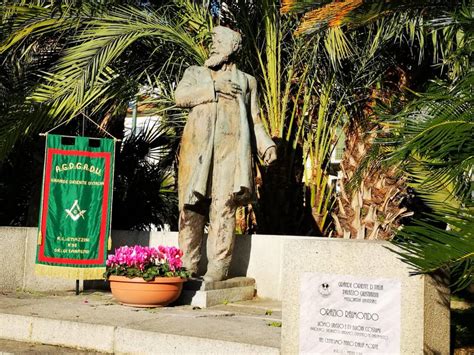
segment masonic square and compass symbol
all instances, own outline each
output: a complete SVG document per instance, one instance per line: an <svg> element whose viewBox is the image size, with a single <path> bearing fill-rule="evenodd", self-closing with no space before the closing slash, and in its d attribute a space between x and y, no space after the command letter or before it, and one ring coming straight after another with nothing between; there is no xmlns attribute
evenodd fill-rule
<svg viewBox="0 0 474 355"><path fill-rule="evenodd" d="M74 200L74 202L71 208L69 209L65 209L65 212L70 216L72 220L77 221L80 217L84 218L84 213L85 215L86 210L81 210L81 209L78 203L78 200Z"/></svg>

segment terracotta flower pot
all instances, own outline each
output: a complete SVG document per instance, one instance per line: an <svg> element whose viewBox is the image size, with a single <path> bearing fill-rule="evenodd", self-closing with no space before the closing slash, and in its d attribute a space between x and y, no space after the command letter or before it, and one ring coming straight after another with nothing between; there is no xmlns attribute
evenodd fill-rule
<svg viewBox="0 0 474 355"><path fill-rule="evenodd" d="M115 276L113 275L109 277L111 290L113 295L121 304L136 307L154 307L165 306L177 299L181 293L183 285L186 280L179 277L157 277L152 281L146 281L142 278L128 278L124 276Z"/></svg>

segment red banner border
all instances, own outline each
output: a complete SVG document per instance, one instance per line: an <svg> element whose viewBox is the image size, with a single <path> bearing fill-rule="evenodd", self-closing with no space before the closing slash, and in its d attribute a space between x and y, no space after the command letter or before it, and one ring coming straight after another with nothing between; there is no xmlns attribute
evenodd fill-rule
<svg viewBox="0 0 474 355"><path fill-rule="evenodd" d="M41 223L42 242L40 246L40 250L38 256L38 261L43 262L49 262L65 264L92 265L102 265L104 262L104 249L107 224L107 208L110 185L110 168L111 152L90 152L74 150L64 150L51 148L47 150L47 158L45 168L45 177L43 195L43 201ZM104 185L101 222L99 238L99 249L98 258L85 260L78 259L49 257L44 255L44 243L46 236L46 227L49 197L49 190L50 186L52 162L53 154L70 156L74 155L95 158L101 158L105 159L104 178Z"/></svg>

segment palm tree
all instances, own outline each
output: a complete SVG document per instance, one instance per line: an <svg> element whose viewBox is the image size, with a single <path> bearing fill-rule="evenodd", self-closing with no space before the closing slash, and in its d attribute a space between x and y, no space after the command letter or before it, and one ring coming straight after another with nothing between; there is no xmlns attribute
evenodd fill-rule
<svg viewBox="0 0 474 355"><path fill-rule="evenodd" d="M452 282L459 289L467 286L474 281L474 207L472 199L473 190L472 186L474 157L474 101L472 95L472 87L474 83L474 71L468 66L454 82L438 82L430 86L429 90L407 105L399 112L384 118L390 122L391 130L388 158L388 164L400 163L409 185L416 190L421 199L429 208L429 212L422 213L399 231L393 242L401 249L403 259L421 272L427 273L442 269L450 268ZM473 40L471 35L469 41Z"/></svg>
<svg viewBox="0 0 474 355"><path fill-rule="evenodd" d="M146 125L138 134L130 134L123 142L117 161L115 169L113 219L112 228L126 230L148 230L154 226L168 226L172 230L178 230L178 206L173 167L175 152L179 143L179 139L169 127L160 123Z"/></svg>
<svg viewBox="0 0 474 355"><path fill-rule="evenodd" d="M39 1L33 4L18 3L13 1L4 5L1 10L0 59L11 66L2 67L0 82L8 95L0 100L0 106L5 109L0 112L0 150L3 162L1 168L7 168L24 137L32 137L42 130L75 117L77 113L83 111L96 118L98 123L112 130L124 118L128 104L137 94L139 87L152 85L160 94L146 99L156 110L166 128L160 128L158 138L151 133L136 136L124 141L117 163L116 178L116 197L114 201L115 227L139 229L149 228L150 224L161 225L165 223L176 228L176 195L171 175L175 165L175 153L183 123L182 112L172 107L172 84L185 65L202 62L206 56L204 44L211 24L206 13L191 1L178 1L157 8L139 7L132 5L100 4L95 1L72 1L58 2L50 9L50 1ZM163 145L163 139L173 140L173 145L165 147L168 153L160 155L160 164L149 164L147 158L155 145ZM2 177L6 189L12 185ZM140 216L132 216L132 211L141 211ZM150 198L138 198L147 191ZM171 11L182 16L173 19ZM30 180L42 181L37 175ZM120 137L124 126L118 129Z"/></svg>
<svg viewBox="0 0 474 355"><path fill-rule="evenodd" d="M393 54L400 51L399 41L423 54L425 29L416 25L424 18L417 7L413 19L407 13L393 9L384 12L376 1L368 10L361 1L315 2L299 28L297 15L280 15L277 1L267 0L261 2L243 1L231 7L231 18L220 19L243 31L246 38L242 65L260 80L262 119L279 146L279 163L269 170L261 169L260 203L255 208L260 231L275 233L318 234L328 233L334 190L328 183L330 168L329 160L342 126L346 127L346 163L338 212L333 215L339 236L389 237L390 226L397 226L404 212L399 205L404 188L394 173L383 172L364 184L380 190L349 189L348 179L358 175L355 166L360 165L371 145L363 140L368 130L373 137L380 126L372 124L374 103L391 96L390 91L398 91L406 76ZM126 105L136 94L139 87L152 81L168 89L176 82L183 67L193 64L201 64L206 56L206 46L213 23L207 7L190 0L174 0L153 8L130 6L93 6L96 2L66 2L53 12L40 1L35 5L25 6L14 3L4 7L2 27L9 35L0 43L0 55L6 55L13 60L27 56L35 57L34 47L52 58L47 67L34 73L40 77L40 84L26 85L25 100L2 117L0 152L6 152L22 134L34 132L47 125L69 119L82 110L101 118L98 122L106 125L122 115ZM171 100L159 99L155 103L164 117L175 112ZM450 50L438 38L436 55L446 59ZM285 1L283 9L298 9L295 1ZM379 200L386 202L380 211Z"/></svg>
<svg viewBox="0 0 474 355"><path fill-rule="evenodd" d="M17 110L12 110L4 116L0 135L3 139L2 151L6 152L22 133L35 132L52 123L69 119L84 109L90 115L103 117L101 124L105 125L122 112L126 103L135 96L139 86L155 77L157 82L171 85L176 82L183 67L193 64L201 64L206 56L206 44L212 24L207 8L188 0L176 0L163 7L150 9L131 6L116 6L93 9L87 1L79 6L63 6L53 14L44 6L23 6L16 4L5 7L3 28L8 28L10 34L2 43L0 51L15 59L26 54L31 46L39 46L46 38L52 42L47 51L56 53L56 60L39 72L40 84L29 87L28 95ZM276 170L282 181L273 186L266 177L274 175L263 172L266 182L261 205L265 211L260 216L270 215L272 219L266 224L261 216L259 224L271 232L270 226L281 220L279 232L297 232L291 217L281 219L285 211L293 211L296 217L302 209L302 155L305 138L313 125L314 109L319 103L320 94L313 89L309 73L311 66L298 58L305 54L301 41L292 41L282 50L279 45L285 35L291 33L288 20L285 31L280 28L278 9L275 1L265 1L262 7L250 1L244 12L253 14L253 21L241 22L243 32L247 31L247 62L243 64L263 82L262 115L269 131L279 141L284 163ZM321 123L318 136L325 143L317 148L306 146L305 150L323 159L332 143L332 131L324 131ZM312 195L322 213L321 228L325 225L329 204L323 200L331 195L326 192ZM285 192L275 205L289 200L293 202L274 216L269 211L277 210L271 200L273 189ZM159 100L162 116L174 109L170 100L166 103ZM257 33L251 31L263 12L264 31ZM325 188L325 172L318 177L317 183ZM260 55L262 44L267 49ZM300 195L292 193L296 186ZM314 164L315 170L321 165Z"/></svg>
<svg viewBox="0 0 474 355"><path fill-rule="evenodd" d="M392 2L381 11L380 5L373 2L369 5L361 1L343 1L314 9L316 2L311 4L295 1L285 1L287 8L313 9L304 16L298 32L303 34L312 35L323 27L330 31L332 26L345 24L349 27L367 26L368 20L376 25L382 19L391 23L398 17L407 15L397 9L401 4L403 12L409 8L417 22L408 22L407 31L397 31L395 38L406 36L409 40L409 45L418 48L420 61L424 58L426 52L431 52L437 75L445 78L432 84L425 93L419 94L405 89L419 81L428 82L414 77L407 69L394 66L382 77L377 86L369 87L368 99L363 102L364 108L363 115L356 115L347 129L346 151L342 169L346 171L335 221L343 212L352 222L346 229L341 222L340 230L348 236L359 235L360 229L354 227L354 219L358 219L367 231L367 220L360 219L361 206L371 199L365 193L366 187L389 182L394 189L404 189L407 185L425 206L397 232L393 242L403 251L398 253L419 272L427 273L442 269L450 269L452 283L459 289L472 284L474 271L473 207L472 202L473 141L472 60L472 9L457 2L439 5L433 2L415 2L411 4ZM347 183L360 202L344 196ZM435 11L427 12L428 18L420 18L418 11L430 6ZM375 120L371 126L362 126L364 116ZM387 199L382 198L377 205L384 206ZM425 41L430 35L432 42Z"/></svg>
<svg viewBox="0 0 474 355"><path fill-rule="evenodd" d="M283 12L303 13L296 33L305 37L309 43L319 42L323 36L330 60L340 83L347 86L347 80L342 73L361 74L362 78L369 73L373 73L373 80L360 80L348 96L347 105L351 118L345 126L345 149L341 165L342 177L339 182L339 192L335 210L333 214L336 236L346 238L391 239L404 218L411 214L403 204L407 196L406 184L395 166L384 168L376 165L368 166L374 138L385 134L379 125L375 107L382 102L387 103L394 99L405 100L401 93L404 88L423 83L435 72L427 63L429 59L425 52L430 52L435 62L446 60L454 51L453 39L463 36L463 31L447 11L461 8L459 3L440 4L434 1L412 2L365 2L358 0L349 0L337 2L325 1L283 1ZM414 77L416 72L422 75ZM367 42L360 40L368 38Z"/></svg>
<svg viewBox="0 0 474 355"><path fill-rule="evenodd" d="M37 132L49 125L67 120L84 110L90 115L105 117L124 110L124 105L134 97L140 85L147 82L148 78L165 73L160 69L168 64L167 74L172 81L183 65L202 63L207 53L204 45L211 26L210 17L197 5L190 1L183 0L157 9L139 8L131 5L94 7L96 2L79 2L78 6L61 5L61 11L51 11L46 1L33 5L5 4L2 9L2 31L10 34L0 45L0 54L17 61L26 56L36 57L45 52L54 59L47 68L34 72L40 79L39 83L29 86L26 100L2 116L1 141L0 151L4 155L17 139L26 132Z"/></svg>
<svg viewBox="0 0 474 355"><path fill-rule="evenodd" d="M366 60L363 56L355 57L350 61L354 68L352 77L345 77L337 64L342 58L333 56L335 42L331 33L321 33L307 46L307 38L295 37L296 24L295 17L278 14L278 3L274 1L264 1L253 7L251 12L237 7L232 14L233 25L241 29L251 45L244 56L247 60L248 69L259 79L262 89L262 118L269 132L277 143L279 156L277 164L269 169L261 169L262 184L257 212L257 222L267 232L279 234L291 233L320 235L328 232L334 189L329 183L331 154L339 137L340 128L349 120L349 112L346 108L355 87L368 85L380 75L380 68L371 60ZM371 32L360 51L369 49L370 41L381 33ZM262 26L255 25L261 18ZM255 32L255 28L262 28L261 32ZM377 57L377 47L372 50Z"/></svg>

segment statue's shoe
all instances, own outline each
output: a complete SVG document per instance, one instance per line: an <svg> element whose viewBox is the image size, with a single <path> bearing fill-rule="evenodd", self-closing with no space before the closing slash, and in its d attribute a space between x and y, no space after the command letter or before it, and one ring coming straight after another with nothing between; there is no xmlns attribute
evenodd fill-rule
<svg viewBox="0 0 474 355"><path fill-rule="evenodd" d="M221 281L226 279L226 274L224 270L208 270L208 271L203 277L204 281L207 282L212 282Z"/></svg>

